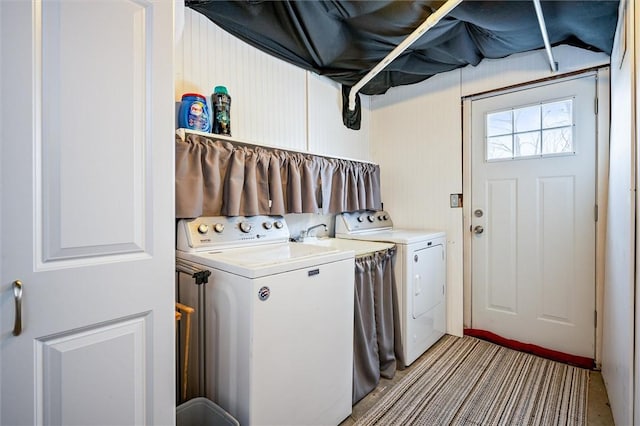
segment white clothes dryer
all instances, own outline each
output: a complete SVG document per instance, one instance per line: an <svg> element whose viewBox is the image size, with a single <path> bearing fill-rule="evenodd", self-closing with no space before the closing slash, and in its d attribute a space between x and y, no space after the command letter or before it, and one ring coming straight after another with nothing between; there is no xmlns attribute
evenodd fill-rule
<svg viewBox="0 0 640 426"><path fill-rule="evenodd" d="M388 213L384 211L344 212L336 217L335 237L341 238L395 243L397 248L395 271L400 337L399 342L400 348L396 348L402 363L407 367L413 362L446 333L446 234L442 231L426 229L398 229L393 227L393 223Z"/></svg>
<svg viewBox="0 0 640 426"><path fill-rule="evenodd" d="M255 216L251 217L206 217L178 221L176 263L178 270L200 269L212 272L206 285L196 285L189 274L181 272L177 290L178 301L196 308L197 314L190 366L194 367L189 382L191 396L206 396L232 415L243 425L275 425L294 424L317 425L338 424L350 415L352 395L354 288L354 252L289 242L289 233L284 217Z"/></svg>

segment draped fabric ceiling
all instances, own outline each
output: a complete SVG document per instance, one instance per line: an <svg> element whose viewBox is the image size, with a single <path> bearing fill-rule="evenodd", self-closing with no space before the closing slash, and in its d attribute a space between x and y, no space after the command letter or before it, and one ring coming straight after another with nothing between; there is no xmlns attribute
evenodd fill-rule
<svg viewBox="0 0 640 426"><path fill-rule="evenodd" d="M185 5L203 14L220 27L255 47L300 67L328 77L345 86L352 86L442 5L444 1L386 0L346 1L272 1L250 0L245 1L187 0ZM532 1L481 1L465 0L364 87L361 92L368 95L383 94L391 87L419 82L436 74L471 64L476 65L484 58L500 58L515 53L544 48L543 41ZM611 54L620 1L554 1L541 2L551 45L566 44Z"/></svg>

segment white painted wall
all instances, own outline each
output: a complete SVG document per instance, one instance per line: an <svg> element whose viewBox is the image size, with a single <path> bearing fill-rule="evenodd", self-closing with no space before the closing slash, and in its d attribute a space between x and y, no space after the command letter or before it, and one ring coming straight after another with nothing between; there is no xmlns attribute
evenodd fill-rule
<svg viewBox="0 0 640 426"><path fill-rule="evenodd" d="M362 127L358 132L343 127L341 113L342 97L339 85L328 79L303 70L260 51L227 33L201 14L186 7L184 11L184 29L176 47L176 72L175 99L179 102L183 93L195 92L209 97L216 85L226 86L232 98L231 113L231 128L233 137L246 142L320 154L362 160L370 160L369 143L369 97L362 96Z"/></svg>
<svg viewBox="0 0 640 426"><path fill-rule="evenodd" d="M447 285L448 333L462 335L464 319L463 292L463 209L450 209L449 194L463 192L462 157L462 126L461 97L549 77L551 73L544 51L535 51L496 60L485 60L476 67L470 67L441 74L418 84L393 88L383 95L371 98L371 139L372 159L381 165L382 201L398 227L437 228L447 231L448 248ZM554 56L559 63L559 74L609 63L609 56L566 46L554 47Z"/></svg>
<svg viewBox="0 0 640 426"><path fill-rule="evenodd" d="M633 91L634 51L633 1L629 1L626 25L618 28L611 60L611 126L609 192L604 299L602 374L607 390L615 423L622 425L633 424L634 335L635 239L635 202L635 156L636 144L634 132L634 107L635 99ZM627 50L623 58L625 42Z"/></svg>

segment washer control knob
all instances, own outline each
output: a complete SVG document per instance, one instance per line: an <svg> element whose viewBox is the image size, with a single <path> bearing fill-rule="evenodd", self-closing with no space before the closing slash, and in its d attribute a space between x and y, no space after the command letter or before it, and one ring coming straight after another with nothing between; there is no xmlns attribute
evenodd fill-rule
<svg viewBox="0 0 640 426"><path fill-rule="evenodd" d="M357 219L358 222L362 222L364 221L364 217L362 216L358 216Z"/></svg>
<svg viewBox="0 0 640 426"><path fill-rule="evenodd" d="M367 218L370 223L373 223L375 220L375 215L368 215Z"/></svg>
<svg viewBox="0 0 640 426"><path fill-rule="evenodd" d="M209 228L207 224L202 223L202 224L199 225L197 229L200 234L205 234L208 232Z"/></svg>
<svg viewBox="0 0 640 426"><path fill-rule="evenodd" d="M216 223L214 226L214 231L217 233L222 233L224 229L224 224L220 223Z"/></svg>
<svg viewBox="0 0 640 426"><path fill-rule="evenodd" d="M272 228L272 224L269 222L263 222L263 228L267 230L270 230Z"/></svg>
<svg viewBox="0 0 640 426"><path fill-rule="evenodd" d="M248 222L241 222L239 226L240 226L240 230L244 233L248 233L251 231L252 227L252 225Z"/></svg>
<svg viewBox="0 0 640 426"><path fill-rule="evenodd" d="M283 224L281 221L275 221L274 224L275 228L280 229L282 229L284 225Z"/></svg>

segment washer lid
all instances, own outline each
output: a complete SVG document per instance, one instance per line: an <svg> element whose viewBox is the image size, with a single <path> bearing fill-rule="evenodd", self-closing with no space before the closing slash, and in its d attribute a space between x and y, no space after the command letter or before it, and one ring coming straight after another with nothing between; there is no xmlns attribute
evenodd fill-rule
<svg viewBox="0 0 640 426"><path fill-rule="evenodd" d="M335 248L296 243L279 243L248 247L196 253L179 251L175 252L177 257L193 262L208 268L218 269L249 278L256 278L320 265L347 259L354 259L354 251L339 250Z"/></svg>
<svg viewBox="0 0 640 426"><path fill-rule="evenodd" d="M398 244L411 244L434 239L445 237L445 232L431 229L393 229L389 230L385 230L344 234L335 233L337 238L353 239L357 240L390 242Z"/></svg>
<svg viewBox="0 0 640 426"><path fill-rule="evenodd" d="M394 247L394 243L364 241L351 239L333 238L322 238L314 239L312 238L302 244L316 245L333 248L340 250L352 250L355 252L355 256L362 256L374 253L378 251L386 250Z"/></svg>

